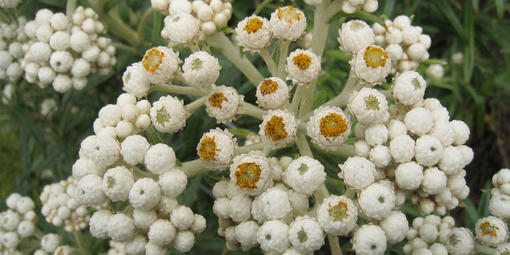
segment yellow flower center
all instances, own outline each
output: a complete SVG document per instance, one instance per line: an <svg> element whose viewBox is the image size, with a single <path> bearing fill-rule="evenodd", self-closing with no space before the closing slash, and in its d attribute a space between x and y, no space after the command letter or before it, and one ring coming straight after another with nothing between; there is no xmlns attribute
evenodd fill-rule
<svg viewBox="0 0 510 255"><path fill-rule="evenodd" d="M296 55L293 59L294 64L301 70L306 70L310 66L312 59L309 55L303 53L299 53L301 54Z"/></svg>
<svg viewBox="0 0 510 255"><path fill-rule="evenodd" d="M271 94L275 92L278 88L278 83L270 79L265 79L260 85L260 90L263 95Z"/></svg>
<svg viewBox="0 0 510 255"><path fill-rule="evenodd" d="M497 235L497 231L499 228L489 223L491 222L487 221L480 225L480 229L482 230L482 234L483 236L488 235L490 234L492 237L496 237Z"/></svg>
<svg viewBox="0 0 510 255"><path fill-rule="evenodd" d="M342 115L335 113L331 113L321 119L320 120L320 134L326 137L337 137L343 134L347 129L347 123L345 119L344 119Z"/></svg>
<svg viewBox="0 0 510 255"><path fill-rule="evenodd" d="M248 19L246 25L244 26L244 30L248 32L250 34L256 32L260 29L262 28L263 22L260 18L256 17L253 17Z"/></svg>
<svg viewBox="0 0 510 255"><path fill-rule="evenodd" d="M330 217L331 217L335 220L333 221L341 221L347 217L349 216L348 213L348 204L341 200L339 200L337 205L330 207L328 210Z"/></svg>
<svg viewBox="0 0 510 255"><path fill-rule="evenodd" d="M235 172L236 181L236 185L237 185L242 188L255 188L256 183L259 181L261 173L261 168L255 163L241 163L237 168Z"/></svg>
<svg viewBox="0 0 510 255"><path fill-rule="evenodd" d="M368 46L364 54L364 56L365 62L367 66L373 68L377 68L385 65L389 57L388 58L388 53L381 48L377 46Z"/></svg>
<svg viewBox="0 0 510 255"><path fill-rule="evenodd" d="M280 19L285 20L289 23L293 23L294 20L299 21L301 18L301 13L296 8L295 10L291 4L290 6L281 8L278 8L277 13L277 17Z"/></svg>
<svg viewBox="0 0 510 255"><path fill-rule="evenodd" d="M199 149L199 153L201 158L205 160L211 161L215 160L216 151L220 151L219 150L216 146L215 139L212 137L205 136L201 141Z"/></svg>
<svg viewBox="0 0 510 255"><path fill-rule="evenodd" d="M267 123L265 127L265 133L267 137L274 141L278 141L286 138L288 134L285 129L285 125L283 122L283 118L279 116L273 116Z"/></svg>
<svg viewBox="0 0 510 255"><path fill-rule="evenodd" d="M142 63L145 69L149 72L155 72L158 68L159 66L162 62L164 55L164 53L156 48L152 48L145 54L143 58Z"/></svg>
<svg viewBox="0 0 510 255"><path fill-rule="evenodd" d="M224 96L224 94L220 92L212 94L208 99L208 103L209 102L211 106L221 109L222 107L222 103L229 100Z"/></svg>

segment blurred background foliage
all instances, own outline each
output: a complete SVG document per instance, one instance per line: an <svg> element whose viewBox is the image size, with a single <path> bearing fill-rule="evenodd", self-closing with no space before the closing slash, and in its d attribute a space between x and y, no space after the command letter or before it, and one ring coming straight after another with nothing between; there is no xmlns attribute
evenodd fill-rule
<svg viewBox="0 0 510 255"><path fill-rule="evenodd" d="M472 192L470 199L464 201L465 213L458 217L471 227L477 218L487 215L488 188L487 184L494 173L502 167L510 167L510 52L510 3L506 0L379 0L380 8L375 14L391 18L403 14L412 16L414 25L422 26L425 33L432 37L431 58L447 61L444 78L429 82L426 97L436 97L449 109L451 118L465 121L471 128L471 138L468 145L475 151L475 159L467 168L468 175L467 180ZM127 65L140 60L146 49L156 45L165 45L159 34L162 26L163 15L154 12L141 29L142 42L135 45L111 34L117 46L117 64L113 72L107 75L90 77L87 88L82 91L71 91L62 95L54 93L52 89L42 89L22 81L18 84L9 105L0 104L0 210L5 206L3 201L8 194L15 191L38 200L38 194L44 185L63 179L71 174L71 167L76 159L81 140L92 133L92 124L100 108L109 103L114 103L121 90L121 76ZM197 236L197 243L191 253L200 254L207 252L222 253L225 242L216 234L217 220L211 210L213 202L211 188L224 174L214 173L192 178L189 182L187 191L180 197L180 201L207 218L208 226L205 232ZM341 52L335 39L342 20L332 20L329 45L323 60L323 69L315 105L325 102L340 92L349 70L348 57ZM216 126L215 120L207 117L203 109L196 112L188 121L185 130L173 135L162 135L150 129L145 133L152 143L163 142L172 146L180 160L185 161L196 158L195 147L203 133ZM238 0L233 3L234 14L228 25L233 29L240 20L258 10L261 16L269 17L275 7L290 4L303 8L312 22L313 9L305 6L302 0L290 1L271 0L245 1ZM150 0L103 0L105 12L118 14L123 21L135 31L140 31L139 25L150 5ZM254 88L227 60L216 54L223 68L219 83L236 87L240 93L245 94L247 101L254 102ZM16 12L32 19L39 8L48 8L54 11L65 11L65 0L24 0ZM245 134L258 129L258 121L249 117L243 117L233 124L219 125L228 128L245 128L235 134ZM331 177L336 175L338 163L343 162L343 158L315 153L325 165ZM57 101L57 110L47 118L40 114L40 103L48 97ZM343 193L344 187L333 178L328 178L328 185L334 193ZM451 61L452 54L461 52L464 56L462 63L454 65ZM261 60L247 54L264 74L268 73ZM105 250L105 245L97 241L93 246L96 251ZM182 59L190 53L182 48L180 55ZM327 246L317 254L328 254ZM261 254L258 250L253 249L247 254ZM421 65L419 69L424 74L427 65ZM297 152L287 149L276 154ZM418 213L410 208L405 212L413 214ZM187 102L191 102L192 97L182 97ZM83 0L78 3L87 6L88 2ZM151 94L152 102L159 94Z"/></svg>

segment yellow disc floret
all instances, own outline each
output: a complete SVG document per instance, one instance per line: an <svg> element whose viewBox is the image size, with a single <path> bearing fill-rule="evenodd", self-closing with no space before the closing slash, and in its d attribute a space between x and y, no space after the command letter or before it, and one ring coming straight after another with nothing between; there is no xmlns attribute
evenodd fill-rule
<svg viewBox="0 0 510 255"><path fill-rule="evenodd" d="M348 128L347 123L343 116L337 113L331 113L326 116L320 119L320 134L326 137L337 137L343 134L347 129Z"/></svg>
<svg viewBox="0 0 510 255"><path fill-rule="evenodd" d="M164 53L156 48L152 48L145 54L143 58L142 63L145 69L149 72L155 72L163 61Z"/></svg>
<svg viewBox="0 0 510 255"><path fill-rule="evenodd" d="M208 99L209 104L213 107L221 109L222 107L222 103L228 100L223 93L219 92L211 95Z"/></svg>
<svg viewBox="0 0 510 255"><path fill-rule="evenodd" d="M256 32L260 29L262 28L263 22L260 18L256 17L252 17L248 19L246 25L244 26L244 30L248 32L250 34Z"/></svg>
<svg viewBox="0 0 510 255"><path fill-rule="evenodd" d="M216 151L220 151L219 150L216 146L215 139L212 137L205 136L201 141L199 149L199 153L201 158L205 160L211 161L215 160Z"/></svg>
<svg viewBox="0 0 510 255"><path fill-rule="evenodd" d="M491 235L492 237L496 237L497 235L497 230L499 229L498 227L493 225L488 221L486 221L480 225L480 229L482 230L482 234L483 236L487 235Z"/></svg>
<svg viewBox="0 0 510 255"><path fill-rule="evenodd" d="M377 68L385 65L389 57L388 58L388 53L381 48L376 46L368 46L364 54L364 56L365 62L367 66L373 68Z"/></svg>
<svg viewBox="0 0 510 255"><path fill-rule="evenodd" d="M256 183L258 182L261 176L261 169L259 165L255 163L241 163L237 168L235 172L236 181L236 185L237 185L242 188L255 188Z"/></svg>
<svg viewBox="0 0 510 255"><path fill-rule="evenodd" d="M260 90L263 95L266 95L274 93L278 88L278 83L270 79L265 79L260 85Z"/></svg>
<svg viewBox="0 0 510 255"><path fill-rule="evenodd" d="M310 56L304 53L299 53L301 54L296 55L293 59L294 64L301 70L306 70L310 66L312 59Z"/></svg>
<svg viewBox="0 0 510 255"><path fill-rule="evenodd" d="M285 129L285 125L283 122L283 118L279 116L273 116L267 123L265 127L265 135L274 141L279 141L285 139L288 135L287 131Z"/></svg>
<svg viewBox="0 0 510 255"><path fill-rule="evenodd" d="M294 20L298 21L301 19L301 15L302 15L296 8L295 10L291 4L290 6L281 8L278 8L277 15L278 18L284 20L285 20L289 23L293 23Z"/></svg>
<svg viewBox="0 0 510 255"><path fill-rule="evenodd" d="M329 216L333 218L334 221L341 221L347 217L349 216L348 213L348 204L341 200L339 200L337 205L331 206L331 204L329 210L328 208Z"/></svg>

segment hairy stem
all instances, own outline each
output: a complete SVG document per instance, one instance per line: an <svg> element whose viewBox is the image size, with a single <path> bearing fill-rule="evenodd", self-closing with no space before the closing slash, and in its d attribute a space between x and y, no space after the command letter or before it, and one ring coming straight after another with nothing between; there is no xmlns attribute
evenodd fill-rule
<svg viewBox="0 0 510 255"><path fill-rule="evenodd" d="M313 157L313 154L307 141L304 133L300 132L298 135L297 139L296 144L301 155L306 156Z"/></svg>
<svg viewBox="0 0 510 255"><path fill-rule="evenodd" d="M206 96L202 96L204 97L201 97L192 102L192 103L185 105L185 110L188 116L191 115L198 109L202 106L204 105L207 100L208 97Z"/></svg>
<svg viewBox="0 0 510 255"><path fill-rule="evenodd" d="M241 104L240 113L243 114L262 120L264 115L266 114L266 111L261 109L260 108L249 103L243 101Z"/></svg>
<svg viewBox="0 0 510 255"><path fill-rule="evenodd" d="M158 91L171 93L188 95L199 96L204 96L206 93L203 91L193 87L188 87L175 85L167 84L156 84L155 86L154 84L150 90L150 92Z"/></svg>
<svg viewBox="0 0 510 255"><path fill-rule="evenodd" d="M280 40L279 51L278 71L278 77L279 77L283 80L285 80L286 76L286 72L285 68L286 64L286 60L288 53L290 42L291 41L283 40L284 39Z"/></svg>
<svg viewBox="0 0 510 255"><path fill-rule="evenodd" d="M354 74L352 70L351 70L345 85L341 93L334 98L325 103L324 106L343 106L347 105L350 97L356 88L357 83L357 79Z"/></svg>
<svg viewBox="0 0 510 255"><path fill-rule="evenodd" d="M242 56L241 53L240 48L232 43L228 37L222 32L217 32L209 37L207 40L208 44L213 47L218 48L226 58L236 66L248 79L256 87L264 78L258 70L247 58Z"/></svg>
<svg viewBox="0 0 510 255"><path fill-rule="evenodd" d="M250 152L250 151L254 151L263 149L265 146L266 145L262 142L259 142L254 144L242 146L237 148L236 152L236 156L237 155Z"/></svg>
<svg viewBox="0 0 510 255"><path fill-rule="evenodd" d="M185 162L182 163L181 170L189 177L187 178L191 177L204 173L206 173L208 170L204 165L202 161L202 159L197 159L193 160Z"/></svg>
<svg viewBox="0 0 510 255"><path fill-rule="evenodd" d="M67 0L66 7L66 15L68 18L72 17L73 14L76 8L76 0Z"/></svg>
<svg viewBox="0 0 510 255"><path fill-rule="evenodd" d="M150 17L154 14L155 10L151 8L148 8L143 15L138 26L137 31L138 38L143 41L145 27Z"/></svg>
<svg viewBox="0 0 510 255"><path fill-rule="evenodd" d="M138 51L139 50L131 46L120 43L113 43L113 46L117 49L118 49L130 52L138 56L144 56L144 54Z"/></svg>
<svg viewBox="0 0 510 255"><path fill-rule="evenodd" d="M484 254L495 254L495 249L482 245L477 243L476 245L475 243L475 248L476 252Z"/></svg>
<svg viewBox="0 0 510 255"><path fill-rule="evenodd" d="M278 75L278 72L277 67L274 61L267 48L268 47L261 49L259 53L265 62L265 63L269 70L272 76L274 77Z"/></svg>
<svg viewBox="0 0 510 255"><path fill-rule="evenodd" d="M84 242L83 237L80 231L73 231L73 236L82 255L87 255L91 254Z"/></svg>

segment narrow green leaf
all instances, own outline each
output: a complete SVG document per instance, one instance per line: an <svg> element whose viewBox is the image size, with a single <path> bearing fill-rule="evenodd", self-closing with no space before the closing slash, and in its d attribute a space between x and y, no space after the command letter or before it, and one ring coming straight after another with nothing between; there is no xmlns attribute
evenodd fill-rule
<svg viewBox="0 0 510 255"><path fill-rule="evenodd" d="M464 56L465 56L464 67L464 83L470 83L474 67L475 53L475 36L474 15L473 10L470 5L466 4L466 6L464 13L464 32L467 45ZM469 0L465 0L467 4Z"/></svg>
<svg viewBox="0 0 510 255"><path fill-rule="evenodd" d="M462 202L465 206L464 212L467 217L466 218L466 222L469 227L471 227L475 225L477 221L480 217L476 208L472 202L469 198L465 198L467 199L462 200Z"/></svg>
<svg viewBox="0 0 510 255"><path fill-rule="evenodd" d="M448 3L449 3L449 1L439 0L433 0L433 1L437 6L439 10L443 13L450 22L455 31L457 32L459 36L463 38L465 37L464 32L464 30L461 23L459 19L452 8Z"/></svg>
<svg viewBox="0 0 510 255"><path fill-rule="evenodd" d="M117 5L118 5L121 0L109 0L105 2L104 7L104 11L105 13L109 11L111 9Z"/></svg>

